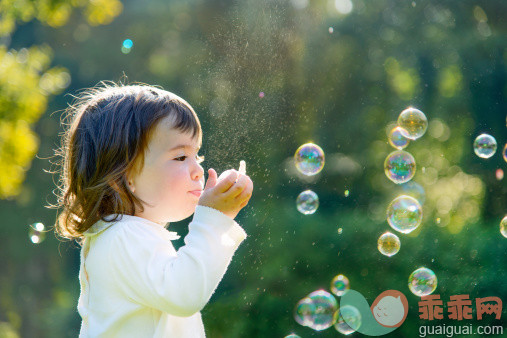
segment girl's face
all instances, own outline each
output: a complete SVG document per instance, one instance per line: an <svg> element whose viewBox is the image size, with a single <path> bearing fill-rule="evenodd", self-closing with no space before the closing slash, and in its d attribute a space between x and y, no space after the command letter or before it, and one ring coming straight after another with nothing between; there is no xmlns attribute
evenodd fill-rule
<svg viewBox="0 0 507 338"><path fill-rule="evenodd" d="M184 133L172 128L172 121L170 117L166 117L159 122L154 130L144 157L144 165L138 174L128 178L129 184L134 194L144 202L144 211L136 210L135 216L139 216L157 223L163 223L179 221L188 217L193 214L204 186L204 171L200 164L201 160L198 154L200 145L198 138L192 138L191 133Z"/></svg>

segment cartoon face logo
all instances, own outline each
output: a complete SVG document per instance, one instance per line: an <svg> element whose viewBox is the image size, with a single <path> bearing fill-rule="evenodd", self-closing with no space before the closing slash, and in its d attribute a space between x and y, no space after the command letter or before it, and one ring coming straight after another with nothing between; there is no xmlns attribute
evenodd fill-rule
<svg viewBox="0 0 507 338"><path fill-rule="evenodd" d="M387 290L382 293L376 298L371 307L371 310L376 321L384 327L399 327L404 321L408 312L408 302L405 296L400 292L396 290Z"/></svg>

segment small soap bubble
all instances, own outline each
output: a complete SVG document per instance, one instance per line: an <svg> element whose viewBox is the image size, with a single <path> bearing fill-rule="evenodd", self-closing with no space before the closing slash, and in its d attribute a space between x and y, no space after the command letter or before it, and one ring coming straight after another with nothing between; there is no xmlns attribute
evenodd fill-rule
<svg viewBox="0 0 507 338"><path fill-rule="evenodd" d="M323 169L325 162L325 158L324 151L318 145L311 143L306 143L299 147L296 151L294 156L296 168L303 174L309 176L314 175L318 173Z"/></svg>
<svg viewBox="0 0 507 338"><path fill-rule="evenodd" d="M319 199L317 194L311 190L306 190L299 194L297 198L296 203L298 211L302 213L303 214L307 215L315 213L319 205Z"/></svg>
<svg viewBox="0 0 507 338"><path fill-rule="evenodd" d="M315 312L315 306L310 298L306 297L302 299L296 304L296 306L294 312L294 317L296 321L297 322L301 325L305 326L309 326L312 322L313 315Z"/></svg>
<svg viewBox="0 0 507 338"><path fill-rule="evenodd" d="M386 256L390 257L396 254L400 249L401 244L399 239L396 235L389 232L386 232L380 236L378 240L378 248L379 252Z"/></svg>
<svg viewBox="0 0 507 338"><path fill-rule="evenodd" d="M389 144L393 147L399 150L401 150L405 148L409 143L409 139L403 135L408 133L405 131L403 131L401 127L397 126L398 127L393 128L389 134L388 137Z"/></svg>
<svg viewBox="0 0 507 338"><path fill-rule="evenodd" d="M505 216L500 223L500 231L502 235L506 238L507 238L507 216Z"/></svg>
<svg viewBox="0 0 507 338"><path fill-rule="evenodd" d="M409 107L400 113L398 120L398 125L401 129L403 136L412 140L415 140L421 137L426 131L428 124L427 118L423 112L415 108Z"/></svg>
<svg viewBox="0 0 507 338"><path fill-rule="evenodd" d="M336 300L333 295L323 290L318 290L309 294L308 296L311 300L315 308L315 312L313 314L311 322L308 326L313 329L317 331L325 330L335 324L336 318L336 313L338 309L338 305Z"/></svg>
<svg viewBox="0 0 507 338"><path fill-rule="evenodd" d="M474 151L477 156L483 158L488 158L492 157L495 153L497 148L497 143L494 137L490 135L486 134L481 134L475 139L473 147L474 147Z"/></svg>
<svg viewBox="0 0 507 338"><path fill-rule="evenodd" d="M264 98L265 97L265 93L264 92L260 92L259 94L259 98Z"/></svg>
<svg viewBox="0 0 507 338"><path fill-rule="evenodd" d="M495 175L497 180L502 180L504 177L504 171L500 168L496 170Z"/></svg>
<svg viewBox="0 0 507 338"><path fill-rule="evenodd" d="M411 292L415 295L420 297L429 295L434 292L437 286L437 278L434 272L430 269L422 267L413 272L410 276L408 281L408 285Z"/></svg>
<svg viewBox="0 0 507 338"><path fill-rule="evenodd" d="M290 334L284 337L285 338L301 338L301 337L297 335L292 333L293 334Z"/></svg>
<svg viewBox="0 0 507 338"><path fill-rule="evenodd" d="M502 154L504 161L506 161L507 163L507 143L506 143L503 149Z"/></svg>
<svg viewBox="0 0 507 338"><path fill-rule="evenodd" d="M343 230L341 227L339 228L338 229L338 234L342 234Z"/></svg>
<svg viewBox="0 0 507 338"><path fill-rule="evenodd" d="M334 28L333 27L329 27L328 32L329 30L330 35L331 34L334 32Z"/></svg>
<svg viewBox="0 0 507 338"><path fill-rule="evenodd" d="M30 225L29 232L29 238L32 243L37 244L41 243L45 238L46 233L45 231L45 227L42 223L38 222Z"/></svg>
<svg viewBox="0 0 507 338"><path fill-rule="evenodd" d="M348 197L350 193L349 190L345 190L344 192L344 196L347 197Z"/></svg>
<svg viewBox="0 0 507 338"><path fill-rule="evenodd" d="M406 195L401 195L394 199L387 208L387 220L389 224L394 230L407 234L416 229L422 223L422 208L418 201L414 198Z"/></svg>
<svg viewBox="0 0 507 338"><path fill-rule="evenodd" d="M392 181L397 184L405 183L411 180L415 174L416 170L416 165L414 157L410 153L401 150L397 150L389 154L386 159L384 163L384 168L386 176Z"/></svg>
<svg viewBox="0 0 507 338"><path fill-rule="evenodd" d="M437 225L441 223L441 219L440 218L436 218L435 222L436 222Z"/></svg>
<svg viewBox="0 0 507 338"><path fill-rule="evenodd" d="M358 309L353 306L349 305L345 305L339 309L339 316L337 321L334 327L339 332L344 335L348 335L358 330L362 322L362 318L360 313Z"/></svg>
<svg viewBox="0 0 507 338"><path fill-rule="evenodd" d="M122 53L126 54L130 53L131 50L133 46L133 41L130 39L125 39L122 44L122 45L121 49Z"/></svg>
<svg viewBox="0 0 507 338"><path fill-rule="evenodd" d="M342 274L338 274L340 275L335 276L331 282L331 286L330 288L331 290L335 295L340 296L344 295L350 287L348 278Z"/></svg>

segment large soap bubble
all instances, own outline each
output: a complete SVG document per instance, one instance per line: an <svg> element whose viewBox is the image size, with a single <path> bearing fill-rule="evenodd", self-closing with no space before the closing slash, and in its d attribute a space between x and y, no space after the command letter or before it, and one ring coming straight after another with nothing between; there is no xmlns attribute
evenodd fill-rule
<svg viewBox="0 0 507 338"><path fill-rule="evenodd" d="M340 274L336 276L335 276L331 282L331 290L335 295L340 296L341 296L346 293L349 288L350 288L349 281L347 277L341 274Z"/></svg>
<svg viewBox="0 0 507 338"><path fill-rule="evenodd" d="M325 162L325 158L324 151L318 145L311 143L306 143L299 147L296 151L294 156L296 168L303 174L309 176L314 175L318 173L323 169Z"/></svg>
<svg viewBox="0 0 507 338"><path fill-rule="evenodd" d="M401 131L404 137L415 140L421 137L426 131L428 124L427 118L423 112L415 108L409 107L400 113L398 120L398 126L402 128Z"/></svg>
<svg viewBox="0 0 507 338"><path fill-rule="evenodd" d="M405 183L411 180L415 174L416 170L416 165L414 157L410 153L401 150L397 150L389 154L386 158L384 164L384 168L386 176L392 181L397 184Z"/></svg>
<svg viewBox="0 0 507 338"><path fill-rule="evenodd" d="M475 139L473 147L474 147L474 151L476 155L482 158L488 158L492 157L495 153L497 148L497 143L494 137L488 134L481 134Z"/></svg>
<svg viewBox="0 0 507 338"><path fill-rule="evenodd" d="M298 211L302 213L303 214L307 215L315 213L319 205L319 199L317 194L311 190L306 190L299 194L297 198L296 203Z"/></svg>
<svg viewBox="0 0 507 338"><path fill-rule="evenodd" d="M301 325L306 326L312 324L313 318L315 311L315 306L310 298L306 297L299 301L296 305L294 312L294 317L296 321Z"/></svg>
<svg viewBox="0 0 507 338"><path fill-rule="evenodd" d="M315 311L312 317L312 321L308 326L317 331L321 331L330 327L335 324L336 318L336 313L338 309L338 305L336 300L333 295L323 290L318 290L313 292L308 295L315 307Z"/></svg>
<svg viewBox="0 0 507 338"><path fill-rule="evenodd" d="M500 231L502 235L506 238L507 238L507 216L505 216L500 223Z"/></svg>
<svg viewBox="0 0 507 338"><path fill-rule="evenodd" d="M437 286L437 278L434 272L430 269L422 267L413 272L409 277L408 284L410 291L415 295L420 297L429 295L434 292Z"/></svg>
<svg viewBox="0 0 507 338"><path fill-rule="evenodd" d="M417 228L422 222L422 208L418 201L414 198L406 195L401 195L394 199L387 208L387 220L390 226L395 230L406 234L411 232Z"/></svg>
<svg viewBox="0 0 507 338"><path fill-rule="evenodd" d="M400 249L401 243L398 237L390 232L386 232L380 236L378 240L378 248L379 252L388 257L395 255Z"/></svg>
<svg viewBox="0 0 507 338"><path fill-rule="evenodd" d="M409 139L402 134L407 133L406 131L402 131L402 127L396 126L398 127L393 128L389 134L388 137L389 144L395 148L399 150L401 150L405 148L409 143Z"/></svg>

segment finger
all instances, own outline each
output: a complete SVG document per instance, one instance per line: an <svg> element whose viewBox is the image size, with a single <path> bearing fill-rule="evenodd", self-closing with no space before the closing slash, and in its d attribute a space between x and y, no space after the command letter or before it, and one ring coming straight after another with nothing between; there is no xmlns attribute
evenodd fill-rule
<svg viewBox="0 0 507 338"><path fill-rule="evenodd" d="M245 189L236 197L236 199L243 203L248 203L248 202L252 195L253 189L253 182L249 179L248 178Z"/></svg>
<svg viewBox="0 0 507 338"><path fill-rule="evenodd" d="M236 171L231 171L227 176L220 180L219 181L215 187L218 192L222 193L226 192L234 185L238 175Z"/></svg>
<svg viewBox="0 0 507 338"><path fill-rule="evenodd" d="M217 175L216 171L212 168L211 167L208 171L208 177L204 190L210 189L216 186L217 184Z"/></svg>
<svg viewBox="0 0 507 338"><path fill-rule="evenodd" d="M248 180L247 176L243 175L239 175L239 176L236 182L227 192L228 197L235 198L241 194L243 190L247 187Z"/></svg>
<svg viewBox="0 0 507 338"><path fill-rule="evenodd" d="M246 173L246 163L243 159L242 161L241 159L238 171L240 174L245 175Z"/></svg>

